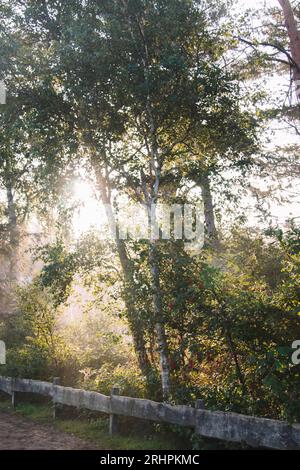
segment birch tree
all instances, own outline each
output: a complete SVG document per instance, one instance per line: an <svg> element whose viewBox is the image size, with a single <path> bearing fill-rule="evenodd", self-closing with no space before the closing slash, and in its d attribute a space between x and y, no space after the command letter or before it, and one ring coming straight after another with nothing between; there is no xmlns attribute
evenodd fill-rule
<svg viewBox="0 0 300 470"><path fill-rule="evenodd" d="M239 94L234 77L219 63L223 50L222 28L217 27L220 14L219 2L214 3L208 11L206 2L182 0L152 2L125 0L82 3L78 2L64 4L51 1L38 5L34 2L20 2L22 32L26 33L37 49L43 45L43 58L38 55L33 65L35 76L39 77L43 93L34 81L30 85L30 97L39 96L39 102L34 101L34 106L42 116L46 115L48 120L39 124L43 129L67 128L71 126L80 148L74 148L74 157L78 164L83 161L95 176L97 191L103 202L112 202L112 191L117 191L144 205L155 224L155 205L164 200L163 188L165 181L177 173L184 178L184 164L196 158L201 163L217 135L223 144L217 148L219 157L235 131L234 123L239 107ZM151 321L155 328L163 398L167 401L171 393L171 382L168 353L169 346L161 278L159 241L152 237L148 243L148 267L150 275L152 300ZM117 240L117 250L127 290L126 301L129 322L133 334L136 351L142 362L147 365L147 347L143 323L135 304L134 291L134 274L128 248L123 240ZM211 199L207 195L206 204L209 208L208 221L213 209ZM224 132L224 121L229 123ZM51 96L52 102L47 101L47 96Z"/></svg>
<svg viewBox="0 0 300 470"><path fill-rule="evenodd" d="M295 83L296 91L296 95L299 102L300 100L300 90L299 92L300 84L300 33L294 12L291 4L289 0L278 0L282 9L284 17L284 20L289 39L291 56L290 60L293 73L293 78Z"/></svg>

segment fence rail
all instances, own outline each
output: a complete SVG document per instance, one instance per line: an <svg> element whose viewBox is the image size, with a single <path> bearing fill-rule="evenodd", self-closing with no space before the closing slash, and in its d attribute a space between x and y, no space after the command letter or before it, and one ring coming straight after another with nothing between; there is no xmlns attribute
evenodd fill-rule
<svg viewBox="0 0 300 470"><path fill-rule="evenodd" d="M173 405L142 399L120 396L112 393L110 397L97 392L86 391L57 385L57 381L52 383L27 379L0 377L0 390L11 395L13 404L15 404L15 393L29 393L47 396L52 399L54 405L66 405L109 414L112 419L118 415L139 418L152 421L180 425L194 428L196 433L202 437L213 438L231 442L242 442L254 447L262 447L280 449L300 449L300 424L291 425L282 421L249 416L228 412L211 411L201 408L199 400L195 408L182 405ZM110 423L110 429L117 428Z"/></svg>

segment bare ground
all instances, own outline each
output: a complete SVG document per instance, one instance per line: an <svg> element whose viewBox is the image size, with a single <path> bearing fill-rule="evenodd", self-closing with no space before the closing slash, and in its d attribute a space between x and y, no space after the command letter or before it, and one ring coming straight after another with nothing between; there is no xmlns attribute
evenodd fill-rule
<svg viewBox="0 0 300 470"><path fill-rule="evenodd" d="M57 430L51 425L41 425L12 414L1 412L0 415L0 450L81 450L94 449L96 447L70 434L67 434Z"/></svg>

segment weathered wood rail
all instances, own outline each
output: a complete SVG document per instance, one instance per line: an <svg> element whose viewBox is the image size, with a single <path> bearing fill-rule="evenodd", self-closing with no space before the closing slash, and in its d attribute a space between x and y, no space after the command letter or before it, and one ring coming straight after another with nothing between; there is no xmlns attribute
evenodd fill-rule
<svg viewBox="0 0 300 470"><path fill-rule="evenodd" d="M212 438L233 442L242 442L254 447L260 447L280 449L300 449L300 424L290 425L286 422L243 415L229 412L211 411L199 408L199 406L193 407L154 402L150 400L133 398L113 394L107 396L100 393L65 387L52 383L27 379L0 377L0 390L12 396L13 404L15 400L15 393L27 393L43 395L51 398L55 407L57 404L71 406L109 414L111 417L119 415L144 419L158 422L162 422L195 428L195 432L203 437Z"/></svg>

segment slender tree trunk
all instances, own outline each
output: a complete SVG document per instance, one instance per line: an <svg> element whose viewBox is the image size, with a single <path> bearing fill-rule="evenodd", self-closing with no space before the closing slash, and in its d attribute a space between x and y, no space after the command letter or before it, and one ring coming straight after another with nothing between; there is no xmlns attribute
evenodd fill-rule
<svg viewBox="0 0 300 470"><path fill-rule="evenodd" d="M158 349L160 361L160 370L163 399L167 401L170 395L170 376L168 356L168 349L163 318L162 307L162 295L160 285L160 277L158 265L158 256L156 242L154 241L150 241L149 254L149 262L151 274L151 284L153 301L153 305L155 329L157 337Z"/></svg>
<svg viewBox="0 0 300 470"><path fill-rule="evenodd" d="M158 350L160 361L160 371L162 391L164 401L168 401L170 394L170 381L169 356L165 328L165 324L163 316L162 299L162 294L160 286L160 275L157 242L151 234L149 246L149 264L151 276L151 283L153 303L153 312L155 328L157 338ZM141 173L141 179L145 200L148 210L148 214L151 227L157 226L157 219L156 206L159 194L160 176L161 166L158 151L155 128L150 101L148 98L147 107L147 112L150 124L150 140L151 158L150 162L151 176L153 180L153 184L150 191L147 189L147 185L144 179L143 171Z"/></svg>
<svg viewBox="0 0 300 470"><path fill-rule="evenodd" d="M289 0L278 0L282 8L284 16L285 21L285 25L288 33L290 43L290 47L292 58L294 62L293 71L293 77L295 82L297 99L300 101L300 32L297 27L297 24L293 10L293 9Z"/></svg>
<svg viewBox="0 0 300 470"><path fill-rule="evenodd" d="M236 373L243 390L243 392L244 396L247 392L247 388L245 378L240 365L239 363L238 356L235 345L232 338L231 333L227 330L226 334L228 346L229 348L235 364Z"/></svg>
<svg viewBox="0 0 300 470"><path fill-rule="evenodd" d="M150 67L150 60L147 39L145 35L143 25L136 16L135 21L135 25L132 24L132 15L128 14L128 1L121 0L124 8L124 18L130 27L132 40L135 40L134 32L136 24L138 26L139 36L138 40L141 41L143 52L143 59L142 59L146 93L145 113L147 117L149 128L147 125L142 133L145 137L145 145L149 152L149 176L152 182L149 189L143 178L143 170L141 173L142 185L146 204L150 219L153 206L157 204L160 181L160 175L162 163L159 157L158 146L156 136L156 128L152 108L150 92L150 81L149 77ZM170 395L170 376L168 360L168 351L162 308L162 293L160 287L160 277L157 258L157 248L156 241L151 240L149 246L149 261L151 276L151 280L153 295L153 308L155 328L157 337L159 357L160 357L161 381L163 396L166 402Z"/></svg>
<svg viewBox="0 0 300 470"><path fill-rule="evenodd" d="M213 200L211 191L210 186L210 182L207 174L205 174L201 177L200 184L201 189L204 207L205 227L205 239L206 243L211 245L217 247L219 243L217 229L216 230L214 207Z"/></svg>
<svg viewBox="0 0 300 470"><path fill-rule="evenodd" d="M13 191L13 185L11 180L8 176L6 184L7 203L8 225L9 240L10 254L10 266L9 281L12 282L16 281L18 268L17 267L17 251L19 243L19 237L17 223L17 218L15 205Z"/></svg>
<svg viewBox="0 0 300 470"><path fill-rule="evenodd" d="M136 310L134 304L133 280L129 264L130 264L124 242L123 240L116 239L116 244L119 258L122 268L126 293L125 298L125 302L128 314L128 319L131 329L133 337L135 350L137 355L140 368L143 373L147 378L152 368L147 352L144 334L144 327L143 323L139 318L139 314Z"/></svg>
<svg viewBox="0 0 300 470"><path fill-rule="evenodd" d="M16 244L17 238L16 240L17 226L17 220L14 201L13 190L12 186L11 181L8 181L6 186L7 200L8 223L9 230L10 242L12 244Z"/></svg>
<svg viewBox="0 0 300 470"><path fill-rule="evenodd" d="M149 88L149 61L148 48L142 26L140 24L140 33L142 37L144 45L144 71L145 81L148 92L145 110L148 118L149 126L149 136L144 138L146 146L149 150L149 164L150 172L149 176L152 181L148 189L143 172L141 170L141 180L146 206L147 204L149 218L151 226L157 226L157 220L156 207L159 197L160 179L162 163L160 159L156 133L156 128L152 110ZM164 401L168 401L170 397L170 373L168 356L169 356L163 315L162 300L162 294L160 286L160 275L158 255L157 240L152 239L151 235L149 246L149 264L151 276L151 283L153 303L153 312L155 328L157 338L158 350L160 361L160 371L162 391Z"/></svg>
<svg viewBox="0 0 300 470"><path fill-rule="evenodd" d="M134 303L133 281L130 262L126 249L124 241L116 237L115 241L118 255L122 270L125 290L125 297L124 299L126 307L129 326L133 337L134 347L137 357L140 369L143 374L147 379L152 368L147 352L146 343L144 336L144 327L143 322L139 319L139 315L135 308ZM113 235L114 237L113 229L116 225L115 217L111 209L111 192L108 181L103 176L95 158L92 163L97 180L98 189L103 203L105 205L106 215L110 224Z"/></svg>

